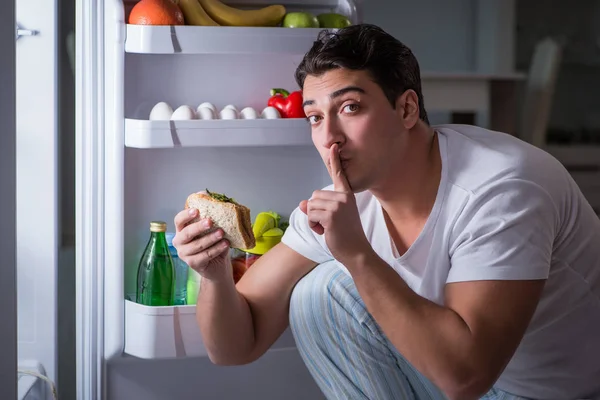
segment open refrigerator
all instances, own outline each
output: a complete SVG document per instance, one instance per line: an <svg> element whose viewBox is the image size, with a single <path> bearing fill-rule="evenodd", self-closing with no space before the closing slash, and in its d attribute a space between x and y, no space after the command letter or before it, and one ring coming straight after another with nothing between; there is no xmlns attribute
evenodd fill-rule
<svg viewBox="0 0 600 400"><path fill-rule="evenodd" d="M263 357L247 366L217 367L208 359L195 321L195 306L146 307L129 300L135 294L137 265L149 236L149 221L163 220L173 232L173 218L183 207L187 195L206 188L229 195L251 208L253 220L258 212L272 210L287 218L293 209L314 190L330 184L330 178L312 144L309 123L303 119L151 121L148 116L154 104L165 101L174 108L186 104L194 108L207 101L219 110L229 103L239 108L252 107L259 112L266 107L270 88L298 89L292 73L319 33L319 28L156 26L128 25L126 20L135 1L85 0L76 3L76 195L77 399L236 399L315 399L323 397L301 361L289 328ZM339 12L360 23L360 5L350 0L238 0L225 3L238 7L259 7L275 3L286 5L287 11Z"/></svg>

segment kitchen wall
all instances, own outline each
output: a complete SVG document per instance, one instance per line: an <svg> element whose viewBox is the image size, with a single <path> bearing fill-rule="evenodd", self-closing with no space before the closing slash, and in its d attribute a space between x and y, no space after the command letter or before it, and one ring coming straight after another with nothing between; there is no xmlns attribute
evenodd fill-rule
<svg viewBox="0 0 600 400"><path fill-rule="evenodd" d="M16 187L15 176L16 172L15 151L16 138L15 128L15 41L14 2L3 2L0 7L0 67L0 130L0 219L3 233L0 242L0 302L2 313L2 322L0 326L0 380L0 386L3 398L16 398L17 375L16 371L17 357L17 335L16 328L17 324L16 297L16 253L15 240L16 228L15 213Z"/></svg>
<svg viewBox="0 0 600 400"><path fill-rule="evenodd" d="M378 25L411 48L419 61L422 70L441 72L459 72L474 71L495 73L510 72L513 67L514 0L449 0L444 2L437 0L396 0L392 2L384 0L363 0L363 21Z"/></svg>
<svg viewBox="0 0 600 400"><path fill-rule="evenodd" d="M392 2L385 0L363 0L363 21L378 25L411 48L418 60L422 71L433 72L477 72L495 74L514 72L514 16L515 0L449 0L445 1L433 0L396 0ZM447 123L451 121L450 114L442 112L428 112L431 124ZM485 121L488 116L478 115L479 120Z"/></svg>
<svg viewBox="0 0 600 400"><path fill-rule="evenodd" d="M430 0L397 0L393 1L385 0L364 0L363 21L378 25L408 46L413 52L419 61L422 70L439 71L463 71L472 69L474 65L474 45L475 41L472 34L475 27L475 8L473 0L452 0L448 1Z"/></svg>
<svg viewBox="0 0 600 400"><path fill-rule="evenodd" d="M516 7L516 63L519 69L527 69L535 43L549 36L563 43L563 54L554 95L546 141L552 145L560 145L565 152L561 160L567 168L594 209L600 216L600 111L598 97L600 90L600 0L580 0L571 3L555 0L518 0ZM573 150L572 145L579 145L578 149Z"/></svg>
<svg viewBox="0 0 600 400"><path fill-rule="evenodd" d="M556 89L553 108L551 114L549 136L550 141L576 141L582 143L591 142L600 143L600 111L597 94L600 90L600 0L578 0L574 3L555 0L519 0L516 7L517 34L516 47L516 63L519 68L527 68L535 44L547 35L563 41L565 46Z"/></svg>

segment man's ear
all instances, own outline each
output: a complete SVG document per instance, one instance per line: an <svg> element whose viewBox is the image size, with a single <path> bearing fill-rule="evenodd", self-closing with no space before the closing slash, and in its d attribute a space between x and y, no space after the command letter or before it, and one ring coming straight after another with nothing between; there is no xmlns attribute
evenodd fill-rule
<svg viewBox="0 0 600 400"><path fill-rule="evenodd" d="M399 116L403 122L405 128L409 129L413 128L418 121L420 112L419 107L419 100L417 95L415 91L411 89L408 89L397 98L396 103L396 110Z"/></svg>

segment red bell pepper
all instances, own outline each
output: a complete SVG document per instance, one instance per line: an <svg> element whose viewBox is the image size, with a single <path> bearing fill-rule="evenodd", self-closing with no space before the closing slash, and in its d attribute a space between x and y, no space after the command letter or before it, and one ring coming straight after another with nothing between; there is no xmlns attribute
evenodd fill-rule
<svg viewBox="0 0 600 400"><path fill-rule="evenodd" d="M276 108L279 112L282 118L306 118L302 105L303 101L302 91L295 91L291 93L284 89L277 88L270 91L271 96L268 101L268 106Z"/></svg>

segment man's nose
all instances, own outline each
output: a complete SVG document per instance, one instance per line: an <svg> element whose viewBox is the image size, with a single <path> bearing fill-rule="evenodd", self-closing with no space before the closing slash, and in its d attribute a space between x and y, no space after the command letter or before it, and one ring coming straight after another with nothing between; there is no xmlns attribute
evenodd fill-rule
<svg viewBox="0 0 600 400"><path fill-rule="evenodd" d="M335 143L343 143L344 139L344 134L336 118L328 118L323 122L326 122L324 128L323 126L324 131L324 135L323 146L328 149Z"/></svg>

